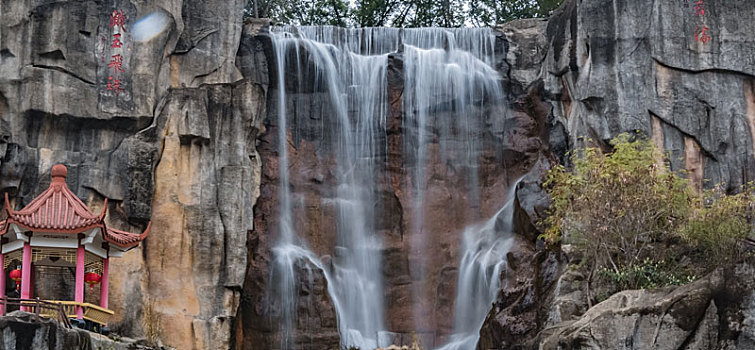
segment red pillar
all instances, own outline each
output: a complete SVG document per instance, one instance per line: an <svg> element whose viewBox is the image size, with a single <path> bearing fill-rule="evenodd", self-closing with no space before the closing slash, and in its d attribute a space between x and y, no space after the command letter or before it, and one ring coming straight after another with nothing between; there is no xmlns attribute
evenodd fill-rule
<svg viewBox="0 0 755 350"><path fill-rule="evenodd" d="M25 242L23 247L22 258L22 269L21 292L21 299L30 299L31 269L31 247L29 242ZM26 311L26 307L22 307L21 310Z"/></svg>
<svg viewBox="0 0 755 350"><path fill-rule="evenodd" d="M103 260L103 269L101 281L100 286L100 307L107 309L108 307L108 291L109 261L109 257Z"/></svg>
<svg viewBox="0 0 755 350"><path fill-rule="evenodd" d="M34 265L32 262L31 266L30 275L31 273L30 279L29 296L30 298L34 298L35 296L35 276Z"/></svg>
<svg viewBox="0 0 755 350"><path fill-rule="evenodd" d="M83 246L79 244L77 251L77 258L75 280L75 302L79 303L83 303L84 299L84 285L85 263L85 250ZM83 316L83 309L80 305L76 307L77 318L82 320Z"/></svg>
<svg viewBox="0 0 755 350"><path fill-rule="evenodd" d="M6 273L4 266L5 260L4 254L0 253L0 270L2 273L0 276L0 297L5 298L6 280L7 278L5 273ZM1 303L0 306L0 315L5 315L5 303Z"/></svg>
<svg viewBox="0 0 755 350"><path fill-rule="evenodd" d="M31 272L31 247L29 242L25 242L23 247L22 258L22 269L21 292L21 298L26 299L30 298Z"/></svg>

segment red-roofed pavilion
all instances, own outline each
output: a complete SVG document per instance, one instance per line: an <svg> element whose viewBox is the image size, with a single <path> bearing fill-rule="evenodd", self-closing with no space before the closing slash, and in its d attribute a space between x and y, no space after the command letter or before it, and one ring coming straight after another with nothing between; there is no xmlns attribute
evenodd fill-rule
<svg viewBox="0 0 755 350"><path fill-rule="evenodd" d="M75 267L75 302L60 301L72 311L69 317L88 318L84 311L88 306L93 309L92 315L103 312L113 314L108 308L108 290L109 258L120 257L127 251L135 247L148 236L150 227L149 223L144 233L139 234L108 228L104 220L107 208L107 198L104 203L102 211L98 214L93 213L66 185L67 168L61 164L55 164L51 170L51 185L23 209L16 211L11 208L7 192L5 196L5 207L7 218L0 222L0 250L0 266L5 277L11 260L21 260L20 296L23 300L33 298L32 266ZM99 308L84 301L86 271L100 275L101 279ZM5 297L5 286L6 278L0 278L0 297ZM100 317L92 316L91 322L105 323ZM5 305L0 305L0 312L5 313Z"/></svg>

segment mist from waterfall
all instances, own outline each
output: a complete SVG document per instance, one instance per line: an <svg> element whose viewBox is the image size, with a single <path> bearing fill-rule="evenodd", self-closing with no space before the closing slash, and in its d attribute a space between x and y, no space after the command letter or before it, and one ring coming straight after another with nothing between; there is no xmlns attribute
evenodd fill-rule
<svg viewBox="0 0 755 350"><path fill-rule="evenodd" d="M410 185L413 212L411 250L421 257L432 232L423 232L426 171L430 143L438 142L440 159L465 174L471 202L479 201L477 163L481 152L487 105L504 101L499 75L492 67L494 60L494 36L489 29L447 29L435 28L413 29L378 28L348 29L332 27L281 27L272 29L271 35L276 59L279 169L279 238L273 249L272 285L281 299L281 349L294 349L297 301L297 263L322 269L328 284L328 293L336 309L342 346L354 346L365 350L388 344L378 344L378 335L386 330L382 260L382 241L375 228L375 209L377 185L386 175L381 167L387 156L387 120L389 112L387 70L390 53L402 53L404 70L403 120L405 167L412 169ZM293 200L289 187L288 136L291 111L287 111L287 90L296 92L321 91L327 93L330 110L336 127L323 142L328 142L336 157L334 198L337 226L335 253L330 264L323 264L307 246L307 242L295 232ZM454 347L448 349L473 349L477 338L463 343L459 340L478 331L491 300L499 286L496 279L510 244L497 233L510 231L495 223L503 219L494 218L482 226L467 229L464 236L456 309ZM420 286L412 297L421 298L424 292ZM301 79L304 73L315 76L312 80ZM503 218L508 204L495 216ZM286 78L295 69L297 80Z"/></svg>

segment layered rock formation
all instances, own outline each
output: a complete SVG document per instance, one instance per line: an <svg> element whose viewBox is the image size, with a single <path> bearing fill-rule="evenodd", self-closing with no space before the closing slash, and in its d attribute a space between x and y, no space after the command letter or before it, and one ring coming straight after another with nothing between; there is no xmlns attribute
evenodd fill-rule
<svg viewBox="0 0 755 350"><path fill-rule="evenodd" d="M755 347L754 307L755 293L751 290L755 282L755 270L751 264L741 264L725 270L719 270L704 278L684 286L654 290L636 290L620 292L589 309L580 318L559 323L541 333L539 349L687 349L691 350L716 349L749 349Z"/></svg>
<svg viewBox="0 0 755 350"><path fill-rule="evenodd" d="M252 231L252 210L259 189L260 163L254 147L265 111L265 94L258 85L243 78L234 64L241 31L243 1L107 1L21 2L0 0L0 191L9 193L16 210L27 204L45 185L51 165L64 162L69 168L68 186L97 211L106 196L110 201L108 223L115 228L139 230L152 220L153 235L140 248L111 263L110 304L117 316L111 327L119 333L137 337L159 337L166 344L182 349L229 348L231 319L236 312L247 263L246 246L247 232ZM122 28L110 21L114 12L126 16ZM146 26L138 21L151 14L155 20ZM121 57L122 71L111 65ZM112 43L118 33L121 47ZM119 80L121 86L113 86L112 76Z"/></svg>
<svg viewBox="0 0 755 350"><path fill-rule="evenodd" d="M752 61L755 45L752 40L755 12L751 3L712 0L704 2L704 15L697 14L692 2L679 0L659 2L649 1L567 1L549 21L546 34L549 42L540 74L552 99L554 117L565 126L573 145L581 136L603 143L620 133L639 131L649 136L661 147L671 152L670 158L674 169L686 169L698 186L723 183L730 191L755 178L753 147L755 131ZM707 28L704 40L700 34L703 27ZM710 179L709 183L703 184L701 179Z"/></svg>
<svg viewBox="0 0 755 350"><path fill-rule="evenodd" d="M736 191L755 176L753 142L755 131L752 87L755 77L748 62L755 54L752 38L755 9L751 4L711 1L704 1L705 17L696 11L692 2L682 1L567 1L548 21L545 30L528 33L520 29L532 26L518 20L499 29L508 36L513 51L520 47L517 43L542 43L530 51L532 61L541 62L537 74L530 75L533 84L544 83L541 93L552 107L546 118L552 155L564 161L564 151L587 142L608 149L610 139L624 132L644 134L669 153L672 169L686 170L697 189L722 184L728 191ZM537 269L518 287L502 292L491 311L481 332L480 348L544 348L575 349L672 348L676 349L751 348L751 331L738 326L743 318L751 317L748 292L737 298L723 286L742 283L752 289L752 281L729 271L724 279L718 274L678 290L651 291L621 293L587 311L581 275L570 271L562 275L567 259L560 254L552 256L540 251L533 256ZM547 201L539 189L536 177L531 184L526 183L516 192L520 206L517 217L519 231L530 246L534 246L538 220ZM704 26L709 37L702 40L701 31ZM675 316L667 316L668 309L675 309ZM688 303L676 303L687 298L695 300ZM717 312L724 307L730 311Z"/></svg>
<svg viewBox="0 0 755 350"><path fill-rule="evenodd" d="M64 162L69 168L69 186L96 211L106 197L110 203L108 223L118 228L138 231L153 219L152 234L140 249L111 264L111 305L117 315L114 330L139 338L159 333L164 343L182 349L269 349L279 343L275 305L269 306L271 246L276 238L267 234L275 221L277 184L276 121L271 118L273 53L262 22L241 23L243 1L33 1L0 0L0 191L9 193L15 209L25 206L45 186L52 164ZM518 347L543 329L586 311L565 298L557 299L558 317L550 309L555 296L577 292L558 279L565 262L561 254L540 252L536 246L537 224L547 203L538 185L544 171L586 136L601 146L620 133L642 131L670 152L673 168L687 170L700 188L704 177L733 190L755 176L755 74L752 63L755 58L755 7L748 3L706 0L707 16L701 24L690 1L569 0L548 20L518 20L496 29L497 69L501 74L511 108L505 120L495 120L486 138L490 147L481 164L480 180L487 185L478 213L466 213L464 192L439 162L429 165L428 178L445 179L429 183L427 216L438 236L428 249L430 269L419 274L403 233L412 219L402 187L401 142L402 55L391 56L389 76L392 126L388 135L394 162L381 165L389 176L380 186L383 220L378 225L387 245L383 253L389 326L398 340L416 330L425 342L440 344L451 331L460 235L464 225L488 216L503 204L506 185L527 172L516 193L516 247L508 257L507 289L496 302L481 333L481 348ZM323 185L333 178L317 133L305 124L287 140L293 149L291 187L300 192L308 209L306 238L319 256L334 255L331 209L319 202ZM322 273L300 265L301 271L312 270L312 279L300 283L298 337L315 350L338 346L337 322ZM126 15L126 34L148 13L165 19L164 29L147 38L123 35L124 51L113 49L110 16L116 9ZM570 325L563 324L548 339L560 338L606 346L600 339L588 340L575 326L610 333L594 321L628 305L615 300ZM702 334L719 314L736 306L712 303L722 288L703 289L701 324L678 326L680 337ZM413 282L426 285L425 324L415 323L410 296ZM122 91L108 90L111 57L123 52ZM650 300L661 308L668 305L665 293L688 293L684 290L616 296L628 300ZM322 102L323 97L313 92L294 101ZM698 26L707 25L710 41L699 41ZM734 332L717 337L732 341Z"/></svg>

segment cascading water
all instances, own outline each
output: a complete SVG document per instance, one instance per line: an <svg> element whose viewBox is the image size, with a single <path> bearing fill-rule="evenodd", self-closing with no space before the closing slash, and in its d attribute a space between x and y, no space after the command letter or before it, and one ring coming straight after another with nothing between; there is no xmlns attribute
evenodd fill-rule
<svg viewBox="0 0 755 350"><path fill-rule="evenodd" d="M336 308L342 345L370 349L378 347L378 333L386 331L382 267L382 241L376 232L374 212L376 187L384 175L380 167L388 153L387 141L388 93L387 73L389 53L403 52L404 81L403 120L405 167L413 169L411 183L413 219L411 249L419 256L423 255L428 233L423 232L424 218L425 167L430 153L429 145L434 142L439 144L438 156L446 163L465 174L472 204L478 201L477 166L488 105L502 104L503 98L499 75L493 68L494 38L490 29L405 29L383 28L345 29L330 27L274 28L271 34L276 61L279 156L279 239L273 250L274 262L271 274L281 300L281 349L295 348L293 331L296 323L296 263L304 262L322 270L328 282L328 293ZM331 266L322 263L296 233L289 180L288 147L288 119L297 111L287 111L287 90L301 91L323 91L327 93L335 129L327 137L336 157L335 185L333 189L337 220L337 237ZM475 336L499 285L497 279L510 241L496 233L510 231L495 224L506 216L507 205L488 223L465 232L459 284L456 306L456 326L450 349L473 349L477 340ZM287 69L297 71L296 85L287 79ZM300 79L304 71L315 78L305 81ZM421 298L423 291L419 286L413 298Z"/></svg>
<svg viewBox="0 0 755 350"><path fill-rule="evenodd" d="M504 98L497 72L473 53L493 52L492 42L484 42L470 52L459 49L454 37L448 34L441 48L425 49L406 45L404 56L405 86L403 105L405 114L404 130L417 130L414 134L405 136L404 153L414 159L413 164L408 165L414 169L413 233L411 244L419 269L424 270L428 235L423 228L425 215L426 168L429 144L437 137L442 161L456 168L467 176L467 188L471 203L478 204L477 161L480 155L486 103L491 102L498 103ZM426 286L418 283L413 297L420 301L426 294ZM421 320L416 320L417 328L421 328ZM414 315L420 315L422 310L417 309ZM489 61L491 56L480 57ZM415 307L420 308L419 303L415 303Z"/></svg>
<svg viewBox="0 0 755 350"><path fill-rule="evenodd" d="M455 311L455 331L449 343L438 350L470 350L475 349L479 338L479 332L492 303L495 299L500 288L501 275L506 267L506 257L513 243L513 232L512 227L515 190L519 181L518 179L510 188L507 195L507 202L496 214L483 224L470 226L464 232L462 247L462 254L457 285L465 288L457 288Z"/></svg>
<svg viewBox="0 0 755 350"><path fill-rule="evenodd" d="M281 238L274 250L277 277L282 299L282 349L293 348L292 331L296 298L295 263L302 258L323 270L328 281L328 291L336 307L343 345L368 349L377 347L377 333L384 329L383 293L380 256L381 241L374 233L372 218L369 214L373 201L375 174L374 164L379 145L375 141L377 132L384 129L386 110L386 78L387 56L364 56L338 50L334 46L310 40L301 32L293 33L289 29L273 34L277 63L279 88L278 92L279 140L287 140L285 81L286 58L292 48L298 59L300 51L307 52L316 70L314 84L322 84L329 93L331 106L337 120L337 134L333 141L337 156L336 188L337 236L338 254L334 257L332 270L327 270L295 234L291 224L291 196L286 185L288 180L287 141L280 141L280 206ZM354 121L348 110L356 110ZM297 62L297 72L302 69Z"/></svg>

